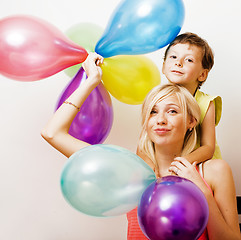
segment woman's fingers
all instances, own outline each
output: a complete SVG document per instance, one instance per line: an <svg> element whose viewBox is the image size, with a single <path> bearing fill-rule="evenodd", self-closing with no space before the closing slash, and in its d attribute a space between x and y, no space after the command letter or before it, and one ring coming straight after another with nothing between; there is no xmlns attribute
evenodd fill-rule
<svg viewBox="0 0 241 240"><path fill-rule="evenodd" d="M98 66L103 63L104 58L98 54L96 53L89 53L88 57L87 58L83 63L83 65L82 63L84 69L88 69L86 68L90 65L94 66Z"/></svg>
<svg viewBox="0 0 241 240"><path fill-rule="evenodd" d="M177 161L173 161L171 164L170 168L169 166L169 171L170 171L176 174L177 175L179 175L181 170L182 171L183 171L185 167L181 162Z"/></svg>
<svg viewBox="0 0 241 240"><path fill-rule="evenodd" d="M96 53L90 53L89 56L89 60L90 58L93 62L94 63L98 66L102 63L103 63L103 57L100 55Z"/></svg>
<svg viewBox="0 0 241 240"><path fill-rule="evenodd" d="M174 160L171 164L169 171L175 173L177 175L182 177L186 177L186 178L191 175L196 168L196 164L195 162L192 164L186 159L182 157L178 157L174 159Z"/></svg>
<svg viewBox="0 0 241 240"><path fill-rule="evenodd" d="M103 63L103 57L96 53L89 53L88 57L82 65L88 77L91 77L95 79L101 80L102 75L102 71L100 67L100 64Z"/></svg>
<svg viewBox="0 0 241 240"><path fill-rule="evenodd" d="M181 171L185 170L183 169L187 167L185 166L189 164L185 161L187 161L186 159L181 157L176 157L178 158L175 158L173 162L171 163L171 167L170 165L169 171L173 172L177 175L179 175L180 171Z"/></svg>
<svg viewBox="0 0 241 240"><path fill-rule="evenodd" d="M191 164L188 160L183 157L178 157L174 158L174 161L172 162L179 162L185 166L186 167L192 166L191 165Z"/></svg>

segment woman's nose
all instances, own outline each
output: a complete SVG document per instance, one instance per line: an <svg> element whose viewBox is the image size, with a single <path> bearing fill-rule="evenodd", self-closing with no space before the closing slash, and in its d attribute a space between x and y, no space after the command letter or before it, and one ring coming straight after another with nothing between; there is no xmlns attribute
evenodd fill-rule
<svg viewBox="0 0 241 240"><path fill-rule="evenodd" d="M163 114L159 113L157 117L157 124L158 124L162 125L167 123L167 120L165 114Z"/></svg>

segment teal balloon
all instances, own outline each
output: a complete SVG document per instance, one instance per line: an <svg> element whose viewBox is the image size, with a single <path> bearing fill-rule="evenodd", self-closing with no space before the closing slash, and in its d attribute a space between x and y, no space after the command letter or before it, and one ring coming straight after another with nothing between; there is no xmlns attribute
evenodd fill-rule
<svg viewBox="0 0 241 240"><path fill-rule="evenodd" d="M95 46L95 51L106 58L117 55L130 55L143 54L155 51L165 46L175 39L180 31L184 21L185 12L183 0L123 0L116 9L112 15L106 28L102 36Z"/></svg>
<svg viewBox="0 0 241 240"><path fill-rule="evenodd" d="M103 144L98 144L96 145L91 145L80 150L71 156L63 168L61 176L61 189L64 197L71 206L82 213L92 216L101 217L116 216L124 214L128 212L137 206L141 197L147 186L156 180L154 172L142 159L135 154L124 148L113 145Z"/></svg>

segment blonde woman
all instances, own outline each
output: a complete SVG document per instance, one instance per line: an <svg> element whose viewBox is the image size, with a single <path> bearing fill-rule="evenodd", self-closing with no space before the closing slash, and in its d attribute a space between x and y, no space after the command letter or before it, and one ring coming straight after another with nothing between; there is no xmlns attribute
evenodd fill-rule
<svg viewBox="0 0 241 240"><path fill-rule="evenodd" d="M238 223L238 216L236 208L236 199L235 188L231 170L226 162L222 160L215 160L207 161L199 168L204 174L203 179L200 175L195 163L192 164L181 156L193 150L196 143L195 136L195 128L199 121L200 111L196 102L188 91L182 87L170 84L156 87L148 96L143 105L143 126L138 147L138 155L148 162L148 163L155 171L158 177L174 174L188 179L194 182L203 192L207 200L209 207L209 219L207 228L200 239L225 240L236 240L240 239ZM94 88L100 83L102 75L101 69L99 65L103 61L102 57L95 53L90 53L83 66L88 76L88 78L67 100L55 113L42 131L42 136L55 148L67 157L69 157L78 150L89 145L88 143L76 139L68 134L68 130L72 122L85 100ZM128 215L128 234L127 239L132 240L136 240L147 239L141 231L138 225L136 208L126 215Z"/></svg>

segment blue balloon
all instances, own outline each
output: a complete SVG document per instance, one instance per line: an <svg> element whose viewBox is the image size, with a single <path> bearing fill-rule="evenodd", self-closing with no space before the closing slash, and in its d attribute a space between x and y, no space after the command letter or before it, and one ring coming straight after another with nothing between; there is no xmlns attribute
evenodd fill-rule
<svg viewBox="0 0 241 240"><path fill-rule="evenodd" d="M138 205L140 199L142 194L149 184L156 180L154 172L142 159L135 154L124 148L112 145L102 144L98 144L96 145L91 145L80 150L71 156L63 168L61 176L61 187L63 195L69 204L77 210L88 215L100 217L115 216L127 213Z"/></svg>
<svg viewBox="0 0 241 240"><path fill-rule="evenodd" d="M182 0L123 0L113 14L106 29L101 38L97 43L95 49L96 52L106 58L117 55L130 55L143 54L158 50L173 41L180 31L184 21L184 16L185 12L184 5Z"/></svg>

